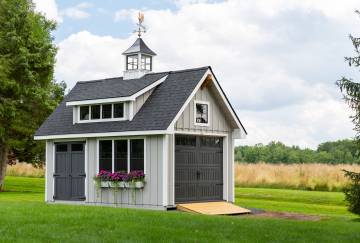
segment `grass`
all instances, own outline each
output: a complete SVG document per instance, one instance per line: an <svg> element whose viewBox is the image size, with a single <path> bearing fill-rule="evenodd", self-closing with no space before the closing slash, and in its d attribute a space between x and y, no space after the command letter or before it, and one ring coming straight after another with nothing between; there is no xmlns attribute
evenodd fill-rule
<svg viewBox="0 0 360 243"><path fill-rule="evenodd" d="M344 176L343 169L360 172L360 165L339 164L335 165L325 164L274 164L260 163L254 164L236 163L235 170L236 175L235 180L237 186L245 187L276 188L296 189L322 191L341 191L343 187L347 185L348 181Z"/></svg>
<svg viewBox="0 0 360 243"><path fill-rule="evenodd" d="M83 242L87 241L118 242L261 242L360 242L360 220L346 211L345 204L341 193L251 188L236 188L236 202L243 206L274 211L298 212L300 213L321 215L325 218L316 222L271 218L261 218L249 216L205 216L171 211L167 212L92 206L55 205L43 203L44 178L31 178L13 177L7 176L5 184L5 192L0 192L0 241L5 242L21 241L46 242Z"/></svg>

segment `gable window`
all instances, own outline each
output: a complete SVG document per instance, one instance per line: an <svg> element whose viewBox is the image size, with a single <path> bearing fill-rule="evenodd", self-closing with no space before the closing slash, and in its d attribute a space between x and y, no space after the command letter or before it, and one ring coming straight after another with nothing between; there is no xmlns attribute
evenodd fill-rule
<svg viewBox="0 0 360 243"><path fill-rule="evenodd" d="M145 139L116 139L112 140L99 140L99 171L104 170L112 172L130 172L136 170L140 170L145 172Z"/></svg>
<svg viewBox="0 0 360 243"><path fill-rule="evenodd" d="M127 61L127 70L134 70L138 69L138 55L131 55L126 57Z"/></svg>
<svg viewBox="0 0 360 243"><path fill-rule="evenodd" d="M150 56L142 55L141 58L141 69L151 71L152 69L152 57Z"/></svg>
<svg viewBox="0 0 360 243"><path fill-rule="evenodd" d="M125 107L124 103L116 103L114 104L100 104L96 105L80 106L79 109L79 122L90 122L105 121L120 120L124 120L124 107Z"/></svg>
<svg viewBox="0 0 360 243"><path fill-rule="evenodd" d="M194 110L195 116L195 125L205 126L209 125L209 103L207 102L199 101L195 101L195 112Z"/></svg>
<svg viewBox="0 0 360 243"><path fill-rule="evenodd" d="M81 106L80 109L80 120L89 120L89 106Z"/></svg>

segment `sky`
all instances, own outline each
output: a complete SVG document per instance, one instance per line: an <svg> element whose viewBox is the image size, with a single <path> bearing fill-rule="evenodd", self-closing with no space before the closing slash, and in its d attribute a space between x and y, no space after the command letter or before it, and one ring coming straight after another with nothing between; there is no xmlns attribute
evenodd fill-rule
<svg viewBox="0 0 360 243"><path fill-rule="evenodd" d="M353 113L343 101L342 96L334 82L344 76L358 81L360 77L358 70L349 67L344 61L344 57L354 55L353 47L349 39L349 34L360 36L360 17L353 12L360 7L359 0L224 0L135 0L129 1L107 0L81 1L73 0L34 0L37 12L41 12L48 18L58 22L57 30L53 34L58 50L55 72L55 80L66 82L70 90L78 80L90 80L118 76L122 76L124 66L122 53L134 42L137 36L133 32L139 9L144 13L147 32L143 37L148 46L158 54L154 61L154 71L176 70L206 66L210 65L248 132L247 138L236 143L244 145L281 141L288 145L298 145L302 147L314 148L322 142L354 137L353 125L349 117Z"/></svg>

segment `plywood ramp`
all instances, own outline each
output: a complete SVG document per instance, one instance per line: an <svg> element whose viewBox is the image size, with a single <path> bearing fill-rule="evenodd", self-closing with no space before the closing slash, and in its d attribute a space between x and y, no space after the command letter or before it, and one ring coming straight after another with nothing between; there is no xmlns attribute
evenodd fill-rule
<svg viewBox="0 0 360 243"><path fill-rule="evenodd" d="M190 203L178 204L177 207L178 210L188 212L201 214L212 215L225 215L246 214L251 212L251 211L247 209L240 207L228 202L218 201L220 202L204 202Z"/></svg>

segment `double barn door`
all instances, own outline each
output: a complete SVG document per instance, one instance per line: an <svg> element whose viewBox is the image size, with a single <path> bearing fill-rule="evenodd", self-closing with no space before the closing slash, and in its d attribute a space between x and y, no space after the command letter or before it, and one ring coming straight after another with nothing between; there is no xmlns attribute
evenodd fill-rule
<svg viewBox="0 0 360 243"><path fill-rule="evenodd" d="M54 190L55 188L54 197L55 200L65 200L78 201L85 200L85 142L74 142L70 143L55 143L55 158L54 183Z"/></svg>

